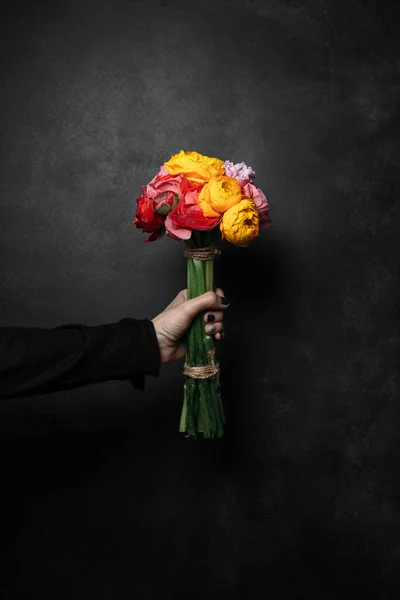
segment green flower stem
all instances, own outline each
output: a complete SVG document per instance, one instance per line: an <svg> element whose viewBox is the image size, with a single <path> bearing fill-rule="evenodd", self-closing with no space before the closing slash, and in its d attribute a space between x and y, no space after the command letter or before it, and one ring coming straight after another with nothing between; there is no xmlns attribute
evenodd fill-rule
<svg viewBox="0 0 400 600"><path fill-rule="evenodd" d="M223 425L225 421L218 385L216 379L199 379L187 377L184 388L184 397L179 430L194 438L197 432L201 432L204 438L219 437L223 436ZM205 332L204 312L194 319L187 335L187 342L186 363L191 366L203 366L215 362L215 353L214 338ZM214 289L214 260L201 261L196 259L187 258L187 282L188 298L192 298ZM220 233L193 231L191 239L186 242L187 248L213 247L216 243Z"/></svg>
<svg viewBox="0 0 400 600"><path fill-rule="evenodd" d="M188 384L189 383L185 382L184 387L184 399L182 408L180 421L179 430L180 433L184 433L186 431L187 427L187 412L188 408L187 407Z"/></svg>
<svg viewBox="0 0 400 600"><path fill-rule="evenodd" d="M206 261L205 262L205 271L206 287L206 291L214 291L214 260L208 260Z"/></svg>

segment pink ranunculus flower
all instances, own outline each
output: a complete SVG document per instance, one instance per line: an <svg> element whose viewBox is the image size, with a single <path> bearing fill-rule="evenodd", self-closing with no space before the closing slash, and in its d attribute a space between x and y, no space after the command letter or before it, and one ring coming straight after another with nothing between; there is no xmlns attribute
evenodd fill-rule
<svg viewBox="0 0 400 600"><path fill-rule="evenodd" d="M190 181L182 174L175 176L171 176L167 171L166 167L162 166L159 172L146 186L144 186L146 195L153 200L158 196L166 192L175 194L181 196L190 188Z"/></svg>
<svg viewBox="0 0 400 600"><path fill-rule="evenodd" d="M159 171L149 183L148 185L152 185L154 183L158 181L163 177L164 177L169 174L167 168L163 165L162 164Z"/></svg>
<svg viewBox="0 0 400 600"><path fill-rule="evenodd" d="M252 183L246 183L242 188L244 195L252 199L256 205L260 218L260 227L268 227L271 222L269 215L270 208L266 197L262 190L258 188Z"/></svg>
<svg viewBox="0 0 400 600"><path fill-rule="evenodd" d="M251 177L255 177L255 171L251 167L247 165L243 162L234 164L233 162L229 161L225 161L224 163L226 175L230 177L235 178L239 180L249 181Z"/></svg>

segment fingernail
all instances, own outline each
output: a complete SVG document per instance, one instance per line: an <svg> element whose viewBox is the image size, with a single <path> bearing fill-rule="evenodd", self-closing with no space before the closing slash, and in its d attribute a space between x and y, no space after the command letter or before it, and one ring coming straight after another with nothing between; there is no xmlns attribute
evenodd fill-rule
<svg viewBox="0 0 400 600"><path fill-rule="evenodd" d="M215 315L213 314L208 314L207 317L207 322L211 322L215 321Z"/></svg>
<svg viewBox="0 0 400 600"><path fill-rule="evenodd" d="M230 302L229 301L226 297L221 296L220 299L221 303L224 305L229 305Z"/></svg>
<svg viewBox="0 0 400 600"><path fill-rule="evenodd" d="M216 326L212 325L210 326L208 326L207 329L209 333L214 333L216 330Z"/></svg>

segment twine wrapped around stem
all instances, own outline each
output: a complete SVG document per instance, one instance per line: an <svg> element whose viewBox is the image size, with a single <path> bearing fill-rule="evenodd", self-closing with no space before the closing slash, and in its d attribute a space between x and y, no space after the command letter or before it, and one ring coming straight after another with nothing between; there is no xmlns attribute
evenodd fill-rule
<svg viewBox="0 0 400 600"><path fill-rule="evenodd" d="M218 379L219 373L219 365L207 365L195 367L189 365L185 362L184 369L184 375L196 379Z"/></svg>
<svg viewBox="0 0 400 600"><path fill-rule="evenodd" d="M210 247L205 247L203 248L186 248L184 253L186 257L198 260L213 260L217 255L221 254L220 250L216 248Z"/></svg>

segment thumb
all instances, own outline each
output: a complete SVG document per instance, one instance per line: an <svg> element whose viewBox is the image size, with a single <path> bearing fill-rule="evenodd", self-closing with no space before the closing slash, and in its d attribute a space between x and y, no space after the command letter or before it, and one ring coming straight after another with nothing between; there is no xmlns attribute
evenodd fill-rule
<svg viewBox="0 0 400 600"><path fill-rule="evenodd" d="M228 306L221 301L221 296L220 296L214 292L210 291L197 297L187 300L181 305L181 309L185 311L186 314L191 320L195 318L200 312L211 309L215 310L219 310L223 309Z"/></svg>

